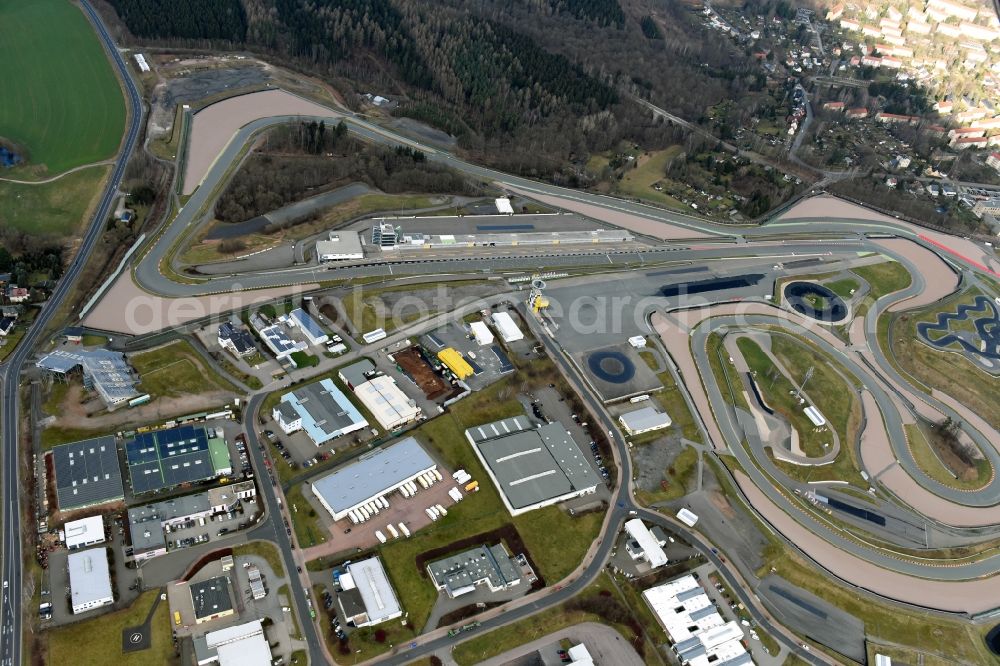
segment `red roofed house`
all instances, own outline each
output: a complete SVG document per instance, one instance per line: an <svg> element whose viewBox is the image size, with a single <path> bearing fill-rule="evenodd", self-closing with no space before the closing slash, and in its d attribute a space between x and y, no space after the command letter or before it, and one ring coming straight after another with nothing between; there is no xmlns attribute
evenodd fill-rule
<svg viewBox="0 0 1000 666"><path fill-rule="evenodd" d="M12 303L21 303L27 301L29 297L29 289L20 287L16 285L12 285L8 287L7 296L8 300Z"/></svg>
<svg viewBox="0 0 1000 666"><path fill-rule="evenodd" d="M950 143L951 146L957 149L962 150L970 148L985 148L988 144L986 137L963 137L953 139Z"/></svg>
<svg viewBox="0 0 1000 666"><path fill-rule="evenodd" d="M822 108L825 110L843 111L845 107L844 102L832 101L830 102L825 102Z"/></svg>
<svg viewBox="0 0 1000 666"><path fill-rule="evenodd" d="M994 152L987 157L986 164L991 167L996 171L1000 172L1000 153Z"/></svg>
<svg viewBox="0 0 1000 666"><path fill-rule="evenodd" d="M846 111L846 115L848 118L855 119L863 118L867 117L868 112L866 108L862 107L856 107L858 108L853 108Z"/></svg>

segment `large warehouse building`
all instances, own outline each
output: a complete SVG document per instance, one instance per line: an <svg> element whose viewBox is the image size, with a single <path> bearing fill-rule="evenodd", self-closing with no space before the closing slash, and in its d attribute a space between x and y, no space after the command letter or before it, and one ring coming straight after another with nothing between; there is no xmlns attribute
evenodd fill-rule
<svg viewBox="0 0 1000 666"><path fill-rule="evenodd" d="M142 494L218 477L230 473L232 468L228 446L224 439L210 436L204 426L185 425L176 428L140 433L124 445L133 494Z"/></svg>
<svg viewBox="0 0 1000 666"><path fill-rule="evenodd" d="M272 414L286 434L302 428L316 445L320 446L331 440L346 434L368 427L368 422L342 391L337 388L331 379L327 378L304 386L281 396L282 405L277 406Z"/></svg>
<svg viewBox="0 0 1000 666"><path fill-rule="evenodd" d="M513 516L579 496L594 493L600 480L587 458L560 422L554 422L533 430L525 416L518 416L465 430L466 437L499 490L505 505Z"/></svg>
<svg viewBox="0 0 1000 666"><path fill-rule="evenodd" d="M685 664L713 664L717 666L749 666L754 663L751 656L741 642L744 634L739 624L734 621L726 622L697 579L688 574L663 584L643 591L642 595L666 631L679 661Z"/></svg>
<svg viewBox="0 0 1000 666"><path fill-rule="evenodd" d="M56 494L60 511L79 509L105 503L124 500L124 492L115 439L112 435L56 446L51 452L53 467L55 472Z"/></svg>
<svg viewBox="0 0 1000 666"><path fill-rule="evenodd" d="M378 449L335 471L314 481L311 487L315 496L337 521L345 517L352 511L389 494L425 473L437 468L437 464L413 437L409 437L394 445Z"/></svg>
<svg viewBox="0 0 1000 666"><path fill-rule="evenodd" d="M402 391L391 377L381 375L361 384L354 389L355 394L363 404L372 414L384 430L389 431L396 429L419 418L422 410Z"/></svg>

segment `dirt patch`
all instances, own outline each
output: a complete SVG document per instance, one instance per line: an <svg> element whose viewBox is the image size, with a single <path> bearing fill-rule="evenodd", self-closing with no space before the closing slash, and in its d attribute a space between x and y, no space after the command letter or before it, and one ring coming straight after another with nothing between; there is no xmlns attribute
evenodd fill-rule
<svg viewBox="0 0 1000 666"><path fill-rule="evenodd" d="M54 420L49 426L68 429L84 428L107 432L139 423L158 421L181 415L202 411L228 404L231 400L231 394L223 391L216 391L195 395L188 395L170 398L162 397L150 403L132 408L109 412L96 394L86 390L79 383L73 382L53 416Z"/></svg>
<svg viewBox="0 0 1000 666"><path fill-rule="evenodd" d="M417 348L411 347L395 354L394 360L422 391L429 400L436 400L453 391L453 387L436 373Z"/></svg>
<svg viewBox="0 0 1000 666"><path fill-rule="evenodd" d="M638 476L635 483L639 489L649 492L655 492L666 489L673 481L667 478L666 471L672 464L682 449L679 435L669 435L657 439L649 443L636 446L631 453Z"/></svg>

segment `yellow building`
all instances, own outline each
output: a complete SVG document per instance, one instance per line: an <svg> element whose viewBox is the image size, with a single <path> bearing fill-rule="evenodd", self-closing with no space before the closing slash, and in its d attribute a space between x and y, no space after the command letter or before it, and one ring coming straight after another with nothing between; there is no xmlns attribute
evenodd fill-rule
<svg viewBox="0 0 1000 666"><path fill-rule="evenodd" d="M473 374L473 369L458 351L451 347L440 350L437 355L440 361L461 380Z"/></svg>

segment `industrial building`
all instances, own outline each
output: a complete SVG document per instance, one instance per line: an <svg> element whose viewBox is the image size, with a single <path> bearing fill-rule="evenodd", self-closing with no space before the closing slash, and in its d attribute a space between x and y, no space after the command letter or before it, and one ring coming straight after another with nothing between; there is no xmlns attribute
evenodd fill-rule
<svg viewBox="0 0 1000 666"><path fill-rule="evenodd" d="M203 637L194 637L195 658L198 666L205 666L216 663L220 666L271 666L272 658L270 647L264 632L262 621L258 619L245 623L206 633Z"/></svg>
<svg viewBox="0 0 1000 666"><path fill-rule="evenodd" d="M334 520L341 520L352 511L389 494L420 476L437 468L437 464L413 437L409 437L393 445L375 450L327 475L315 480L310 487L319 501L330 513Z"/></svg>
<svg viewBox="0 0 1000 666"><path fill-rule="evenodd" d="M524 338L523 334L510 314L504 311L493 313L491 317L493 325L497 328L502 340L506 343L515 342Z"/></svg>
<svg viewBox="0 0 1000 666"><path fill-rule="evenodd" d="M253 480L211 489L204 492L190 494L128 509L128 521L132 558L137 561L142 561L165 554L167 550L165 531L196 520L231 510L238 501L255 497L256 491Z"/></svg>
<svg viewBox="0 0 1000 666"><path fill-rule="evenodd" d="M230 322L224 322L219 327L217 340L221 347L228 350L239 357L243 357L251 355L257 351L252 335L246 330Z"/></svg>
<svg viewBox="0 0 1000 666"><path fill-rule="evenodd" d="M416 420L421 416L421 410L413 399L409 398L398 386L392 378L384 375L380 375L355 387L354 392L364 407L368 409L384 430L391 431Z"/></svg>
<svg viewBox="0 0 1000 666"><path fill-rule="evenodd" d="M63 527L65 546L70 550L77 550L102 543L106 540L103 517L98 515L82 519L68 522Z"/></svg>
<svg viewBox="0 0 1000 666"><path fill-rule="evenodd" d="M296 352L305 350L309 347L306 342L292 340L279 325L270 323L258 313L253 313L250 318L251 325L278 361L285 359L291 360L291 355Z"/></svg>
<svg viewBox="0 0 1000 666"><path fill-rule="evenodd" d="M742 643L743 631L735 620L726 623L694 575L688 574L679 578L643 591L642 595L666 631L679 661L684 665L697 666L747 666L754 663Z"/></svg>
<svg viewBox="0 0 1000 666"><path fill-rule="evenodd" d="M281 401L272 411L272 416L286 434L303 429L317 447L333 439L367 427L368 422L342 391L336 387L331 379L327 378L301 387L294 391L281 396Z"/></svg>
<svg viewBox="0 0 1000 666"><path fill-rule="evenodd" d="M58 348L42 357L35 365L39 368L64 377L79 367L82 371L84 387L95 390L109 409L115 409L140 396L135 387L138 381L134 376L126 362L124 354L103 349L78 349L70 351Z"/></svg>
<svg viewBox="0 0 1000 666"><path fill-rule="evenodd" d="M363 259L364 254L359 234L355 232L347 231L343 232L330 232L327 240L316 241L316 252L317 260L321 263L336 261L357 260Z"/></svg>
<svg viewBox="0 0 1000 666"><path fill-rule="evenodd" d="M72 613L77 614L114 603L109 567L107 548L95 548L88 550L70 552L68 556L68 568Z"/></svg>
<svg viewBox="0 0 1000 666"><path fill-rule="evenodd" d="M521 569L505 549L502 543L491 546L481 546L429 563L426 568L436 588L445 591L450 598L455 598L474 591L477 585L485 585L492 592L503 591L521 583Z"/></svg>
<svg viewBox="0 0 1000 666"><path fill-rule="evenodd" d="M473 374L473 369L460 352L451 347L447 347L439 351L437 354L438 359L460 380L467 378Z"/></svg>
<svg viewBox="0 0 1000 666"><path fill-rule="evenodd" d="M648 406L640 409L625 413L619 416L619 421L627 433L632 436L639 435L644 433L666 428L670 426L672 422L668 414L659 411L652 406Z"/></svg>
<svg viewBox="0 0 1000 666"><path fill-rule="evenodd" d="M125 444L125 455L134 494L147 493L214 478L231 473L232 465L228 445L221 437L211 436L205 426L185 425L175 428L139 433Z"/></svg>
<svg viewBox="0 0 1000 666"><path fill-rule="evenodd" d="M307 313L301 308L296 308L289 313L289 318L299 329L312 346L317 346L322 345L329 341L329 336L318 323Z"/></svg>
<svg viewBox="0 0 1000 666"><path fill-rule="evenodd" d="M471 428L465 431L466 437L497 487L505 505L513 516L583 495L595 493L600 480L587 458L562 424L556 421L532 430L527 417L519 416Z"/></svg>
<svg viewBox="0 0 1000 666"><path fill-rule="evenodd" d="M629 520L625 524L625 528L630 539L626 543L626 549L633 559L640 559L648 563L650 568L654 569L666 565L668 560L663 548L663 544L645 525L639 518Z"/></svg>
<svg viewBox="0 0 1000 666"><path fill-rule="evenodd" d="M474 336L477 343L481 346L491 345L494 341L494 336L485 322L481 321L470 322L470 329Z"/></svg>
<svg viewBox="0 0 1000 666"><path fill-rule="evenodd" d="M228 576L223 575L197 583L192 583L189 588L192 600L196 622L198 624L233 615L234 607L230 589L230 580Z"/></svg>
<svg viewBox="0 0 1000 666"><path fill-rule="evenodd" d="M337 372L340 379L350 390L354 391L359 386L374 376L379 374L374 364L369 360L364 358L356 362L342 368Z"/></svg>
<svg viewBox="0 0 1000 666"><path fill-rule="evenodd" d="M337 594L337 601L347 622L359 628L378 624L402 616L403 610L379 558L377 556L349 564L345 573L340 575L341 592Z"/></svg>
<svg viewBox="0 0 1000 666"><path fill-rule="evenodd" d="M79 509L106 503L124 500L124 488L118 459L116 442L114 436L105 436L67 444L53 448L50 454L55 475L56 493L59 509L63 511Z"/></svg>

